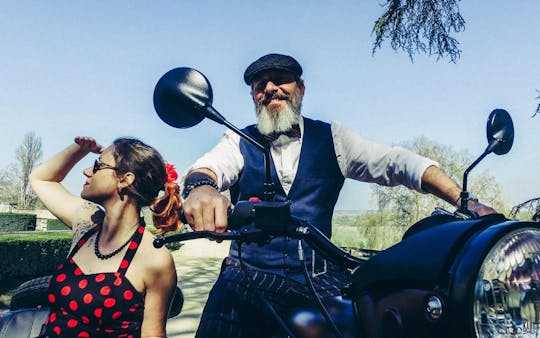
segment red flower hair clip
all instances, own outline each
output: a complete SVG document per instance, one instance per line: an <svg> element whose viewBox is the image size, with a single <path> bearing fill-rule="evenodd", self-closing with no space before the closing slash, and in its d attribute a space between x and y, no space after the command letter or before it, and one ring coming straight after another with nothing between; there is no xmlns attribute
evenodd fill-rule
<svg viewBox="0 0 540 338"><path fill-rule="evenodd" d="M169 183L175 181L177 178L178 180L178 174L175 169L174 165L170 163L165 163L165 165L167 176L167 183Z"/></svg>

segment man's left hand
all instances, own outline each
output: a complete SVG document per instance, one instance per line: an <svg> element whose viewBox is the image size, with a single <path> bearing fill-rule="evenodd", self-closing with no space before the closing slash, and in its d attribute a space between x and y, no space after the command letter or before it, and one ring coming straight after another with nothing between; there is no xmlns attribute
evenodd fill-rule
<svg viewBox="0 0 540 338"><path fill-rule="evenodd" d="M488 206L476 201L468 201L468 209L476 213L480 216L497 213L498 212L494 209Z"/></svg>

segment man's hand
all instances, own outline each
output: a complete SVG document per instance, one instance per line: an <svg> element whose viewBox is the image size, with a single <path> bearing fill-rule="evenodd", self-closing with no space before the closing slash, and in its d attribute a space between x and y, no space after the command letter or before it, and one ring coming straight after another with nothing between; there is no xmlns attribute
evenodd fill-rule
<svg viewBox="0 0 540 338"><path fill-rule="evenodd" d="M228 198L224 196L211 186L207 185L202 185L192 190L183 204L182 208L187 221L195 231L203 231L201 230L212 231L218 233L223 233L227 228L227 211L231 203Z"/></svg>
<svg viewBox="0 0 540 338"><path fill-rule="evenodd" d="M436 166L430 166L425 171L422 177L422 188L427 191L452 204L455 205L461 193L461 189L455 182ZM476 213L480 216L483 216L489 214L497 213L497 211L490 207L476 201L468 200L468 209ZM459 201L457 207L460 208Z"/></svg>
<svg viewBox="0 0 540 338"><path fill-rule="evenodd" d="M497 213L497 211L490 207L476 201L468 201L468 209L476 213L480 216Z"/></svg>

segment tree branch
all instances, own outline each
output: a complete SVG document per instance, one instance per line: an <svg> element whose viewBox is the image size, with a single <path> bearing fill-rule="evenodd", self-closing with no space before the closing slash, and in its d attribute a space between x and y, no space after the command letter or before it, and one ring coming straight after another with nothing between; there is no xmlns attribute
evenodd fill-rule
<svg viewBox="0 0 540 338"><path fill-rule="evenodd" d="M396 50L400 49L407 52L412 62L414 54L423 53L430 55L437 55L437 59L447 57L454 63L460 58L459 42L451 36L452 32L459 32L465 28L465 21L459 12L458 0L387 0L385 5L386 9L381 16L375 23L372 31L375 35L375 40L372 51L373 55L379 47L380 48L384 40L389 39L392 49Z"/></svg>

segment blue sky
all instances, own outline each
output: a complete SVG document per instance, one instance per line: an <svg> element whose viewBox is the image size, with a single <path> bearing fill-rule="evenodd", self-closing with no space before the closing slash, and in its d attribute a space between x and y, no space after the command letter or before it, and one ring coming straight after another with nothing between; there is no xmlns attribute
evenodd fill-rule
<svg viewBox="0 0 540 338"><path fill-rule="evenodd" d="M224 127L205 121L190 130L173 129L160 121L153 109L152 96L155 83L167 70L182 66L193 67L203 72L211 81L214 92L214 107L234 124L241 126L256 121L248 89L241 78L245 67L258 57L271 52L291 54L303 65L306 88L303 112L312 118L338 121L367 137L388 144L400 143L421 135L477 156L485 149L485 120L493 108L507 108L514 120L516 135L513 151L503 157L489 156L475 170L488 169L502 186L506 200L512 204L540 195L540 180L536 175L540 160L536 147L540 142L540 117L532 118L540 85L540 27L538 20L540 1L461 1L460 6L467 28L457 35L463 53L456 64L423 55L411 62L406 53L393 51L387 43L372 56L372 25L382 11L378 1L249 1L245 0L217 1L21 1L0 2L0 117L1 168L14 161L14 153L26 132L33 131L43 140L44 158L48 158L71 142L75 135L90 135L107 145L118 136L135 136L154 146L181 171L222 137ZM337 209L372 209L369 184L347 183L338 204ZM76 194L83 185L82 168L91 164L95 157L87 157L80 163L64 182Z"/></svg>

